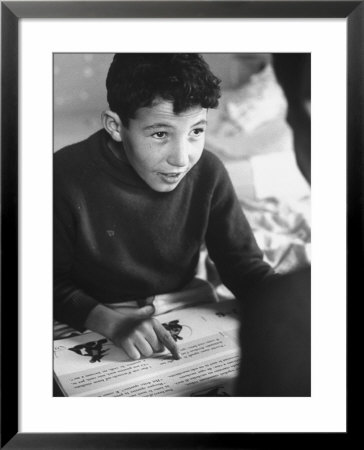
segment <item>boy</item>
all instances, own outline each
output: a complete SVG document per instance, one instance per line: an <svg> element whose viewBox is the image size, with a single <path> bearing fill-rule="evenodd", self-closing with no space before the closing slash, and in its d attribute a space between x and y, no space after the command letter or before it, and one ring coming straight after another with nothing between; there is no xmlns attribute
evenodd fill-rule
<svg viewBox="0 0 364 450"><path fill-rule="evenodd" d="M201 245L205 243L225 285L239 298L273 272L263 260L222 163L204 148L208 109L217 107L220 94L219 82L200 55L194 54L115 54L106 79L109 108L102 116L104 128L84 141L60 150L54 157L54 305L55 318L80 330L90 329L103 335L125 350L132 359L148 356L167 347L176 359L180 357L174 340L153 315L154 309L150 304L133 311L127 308L116 311L104 305L124 301L147 299L158 294L179 291L193 279L198 261Z"/></svg>

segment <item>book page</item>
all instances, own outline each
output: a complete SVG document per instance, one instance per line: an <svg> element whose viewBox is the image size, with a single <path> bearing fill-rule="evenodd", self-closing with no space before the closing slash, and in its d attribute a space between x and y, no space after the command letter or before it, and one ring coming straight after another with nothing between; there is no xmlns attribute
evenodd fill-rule
<svg viewBox="0 0 364 450"><path fill-rule="evenodd" d="M158 319L172 335L178 344L182 359L176 360L166 351L136 361L130 360L124 351L99 334L89 333L80 336L54 341L54 370L56 378L64 394L69 396L232 396L232 383L238 372L240 356L238 342L239 321L237 307L237 302L233 300L179 310L158 316Z"/></svg>

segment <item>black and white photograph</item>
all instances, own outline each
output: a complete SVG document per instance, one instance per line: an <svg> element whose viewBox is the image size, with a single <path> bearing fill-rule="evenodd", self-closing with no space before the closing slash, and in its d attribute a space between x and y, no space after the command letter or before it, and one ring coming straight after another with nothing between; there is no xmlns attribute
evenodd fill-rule
<svg viewBox="0 0 364 450"><path fill-rule="evenodd" d="M348 357L350 293L361 292L353 286L361 276L362 195L364 2L336 1L124 1L15 1L1 3L1 137L1 448L204 448L225 449L302 443L331 435L346 448L350 426Z"/></svg>
<svg viewBox="0 0 364 450"><path fill-rule="evenodd" d="M53 53L53 396L73 397L311 397L311 57L310 53Z"/></svg>

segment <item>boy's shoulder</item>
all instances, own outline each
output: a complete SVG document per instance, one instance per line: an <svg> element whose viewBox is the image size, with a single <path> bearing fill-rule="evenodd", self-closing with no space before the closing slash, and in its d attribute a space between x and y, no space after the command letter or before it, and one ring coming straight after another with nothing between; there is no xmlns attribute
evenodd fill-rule
<svg viewBox="0 0 364 450"><path fill-rule="evenodd" d="M81 141L67 146L57 151L54 155L54 165L55 169L75 169L86 162L93 158L96 151L102 143L103 135L103 130L99 130L87 138Z"/></svg>

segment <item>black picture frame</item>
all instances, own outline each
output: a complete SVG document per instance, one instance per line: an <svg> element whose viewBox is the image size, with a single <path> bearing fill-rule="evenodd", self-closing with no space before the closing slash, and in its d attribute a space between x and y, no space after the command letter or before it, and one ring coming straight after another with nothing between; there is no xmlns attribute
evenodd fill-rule
<svg viewBox="0 0 364 450"><path fill-rule="evenodd" d="M344 18L347 22L347 176L348 181L347 214L348 244L347 274L348 296L355 294L355 284L363 272L362 251L362 209L363 187L362 183L364 136L364 1L358 1L196 1L181 1L165 2L145 1L105 2L98 1L88 2L6 1L1 3L1 87L2 91L1 120L1 198L2 209L1 262L2 273L1 292L2 303L1 314L1 448L18 449L34 448L43 449L150 448L211 448L216 449L257 447L264 445L270 446L283 437L279 434L225 433L140 433L136 434L108 433L56 433L18 433L18 356L15 351L18 341L18 325L14 319L18 317L18 185L19 181L18 174L18 56L19 52L18 37L19 20L26 18L238 18ZM284 436L285 445L305 445L310 434ZM348 424L348 432L337 434L334 440L344 446L351 430ZM11 348L3 344L10 339L12 343Z"/></svg>

